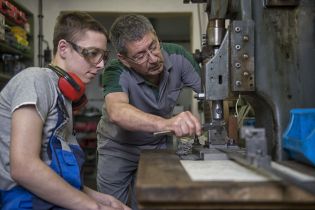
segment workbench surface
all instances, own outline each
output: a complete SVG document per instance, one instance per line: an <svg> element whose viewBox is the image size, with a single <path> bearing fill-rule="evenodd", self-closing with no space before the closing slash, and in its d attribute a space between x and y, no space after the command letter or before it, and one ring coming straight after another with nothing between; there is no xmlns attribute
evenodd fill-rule
<svg viewBox="0 0 315 210"><path fill-rule="evenodd" d="M140 209L234 209L315 209L315 196L307 193L287 183L285 184L281 181L267 178L255 180L239 180L235 179L227 180L220 179L208 181L193 181L182 165L181 161L174 151L170 150L146 150L141 153L136 184L136 193Z"/></svg>

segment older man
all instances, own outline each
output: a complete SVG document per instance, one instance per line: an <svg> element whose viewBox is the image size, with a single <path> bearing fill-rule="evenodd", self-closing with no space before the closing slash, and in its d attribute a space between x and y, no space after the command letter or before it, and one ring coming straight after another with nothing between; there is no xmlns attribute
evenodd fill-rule
<svg viewBox="0 0 315 210"><path fill-rule="evenodd" d="M144 149L159 149L166 148L166 136L154 136L152 133L167 130L172 132L179 137L189 135L200 135L201 126L198 118L188 111L172 116L172 112L182 87L190 87L196 92L200 92L201 87L199 74L199 67L194 61L191 55L180 46L160 42L152 25L146 17L139 15L125 15L117 18L111 28L110 39L117 52L118 60L113 60L103 73L104 93L105 97L103 115L98 126L98 173L97 178L99 191L109 193L125 203L128 201L128 195L132 195L130 199L133 209L137 209L133 188L137 169L140 151Z"/></svg>

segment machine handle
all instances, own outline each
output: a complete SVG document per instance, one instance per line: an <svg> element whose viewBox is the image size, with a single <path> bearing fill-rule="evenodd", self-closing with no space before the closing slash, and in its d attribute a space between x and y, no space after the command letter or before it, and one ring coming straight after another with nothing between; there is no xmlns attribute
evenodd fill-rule
<svg viewBox="0 0 315 210"><path fill-rule="evenodd" d="M168 130L163 131L155 132L152 134L155 136L169 135L173 135L173 132Z"/></svg>
<svg viewBox="0 0 315 210"><path fill-rule="evenodd" d="M174 133L172 131L168 130L163 130L165 131L154 132L153 134L154 136L169 135L173 135ZM205 131L215 128L215 126L210 123L204 123L206 124L202 124L202 130Z"/></svg>

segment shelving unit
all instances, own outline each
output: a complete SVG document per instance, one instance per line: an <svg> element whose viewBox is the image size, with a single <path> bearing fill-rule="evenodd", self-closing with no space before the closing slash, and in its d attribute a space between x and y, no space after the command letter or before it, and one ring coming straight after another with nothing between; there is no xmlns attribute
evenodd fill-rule
<svg viewBox="0 0 315 210"><path fill-rule="evenodd" d="M34 18L33 14L24 7L16 2L12 0L0 0L0 68L0 89L2 89L5 85L15 74L24 69L30 66L34 66Z"/></svg>

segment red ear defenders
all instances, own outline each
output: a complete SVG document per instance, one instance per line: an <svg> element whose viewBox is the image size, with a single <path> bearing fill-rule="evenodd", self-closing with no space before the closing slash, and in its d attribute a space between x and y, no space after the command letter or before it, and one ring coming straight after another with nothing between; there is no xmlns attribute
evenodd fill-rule
<svg viewBox="0 0 315 210"><path fill-rule="evenodd" d="M54 71L59 77L58 84L58 86L63 95L69 100L73 102L73 109L81 108L81 107L87 103L87 99L84 93L85 93L85 85L79 77L75 74L71 72L67 72L59 67L49 64L48 67Z"/></svg>

